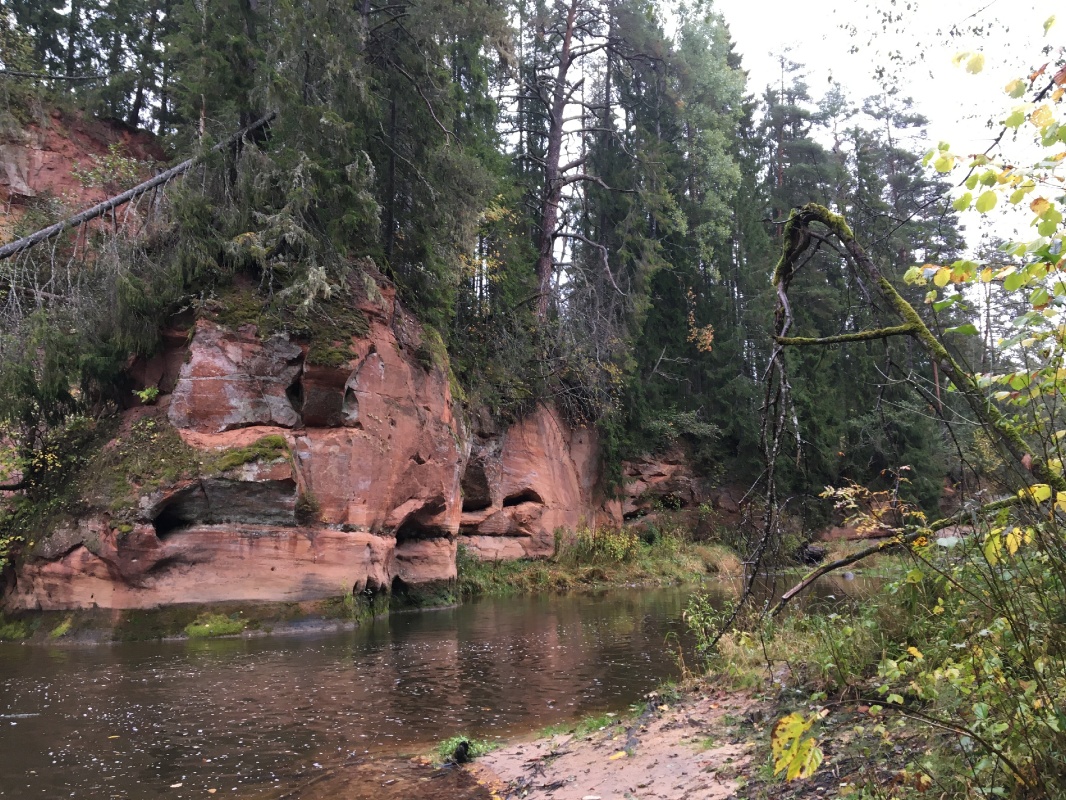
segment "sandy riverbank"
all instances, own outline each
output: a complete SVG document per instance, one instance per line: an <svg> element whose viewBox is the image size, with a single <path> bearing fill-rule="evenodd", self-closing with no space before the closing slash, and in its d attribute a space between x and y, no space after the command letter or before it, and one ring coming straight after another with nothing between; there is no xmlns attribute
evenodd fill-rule
<svg viewBox="0 0 1066 800"><path fill-rule="evenodd" d="M509 746L481 758L468 769L498 798L523 798L527 800L576 800L638 798L642 800L716 800L733 796L744 781L739 779L756 759L763 760L754 743L731 733L736 722L765 716L763 704L742 693L702 686L675 699L651 695L647 709L636 718L583 735L555 735Z"/></svg>

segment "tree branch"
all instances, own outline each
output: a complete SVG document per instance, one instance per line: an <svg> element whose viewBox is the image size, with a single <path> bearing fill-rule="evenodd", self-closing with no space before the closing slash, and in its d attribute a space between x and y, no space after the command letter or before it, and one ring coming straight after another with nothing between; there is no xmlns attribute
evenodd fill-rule
<svg viewBox="0 0 1066 800"><path fill-rule="evenodd" d="M774 336L774 340L780 345L789 346L828 345L843 343L883 339L898 335L911 335L914 331L913 326L908 324L897 326L820 338Z"/></svg>
<svg viewBox="0 0 1066 800"><path fill-rule="evenodd" d="M137 186L75 215L20 239L0 247L0 260L9 258L43 241L50 239L71 228L82 224L113 210L150 190L167 182L173 178L182 174L201 161L209 154L220 151L235 144L245 135L266 125L277 116L277 112L272 111L257 121L233 134L226 140L217 144L208 151L191 158Z"/></svg>
<svg viewBox="0 0 1066 800"><path fill-rule="evenodd" d="M960 524L977 515L983 515L1020 504L1023 500L1018 496L1010 496L987 504L976 509L966 509L952 516L932 523L926 527L919 528L909 533L886 540L850 555L821 566L807 575L797 584L783 594L770 613L774 617L796 596L805 590L820 577L873 555L897 549L912 543L922 537L956 524Z"/></svg>

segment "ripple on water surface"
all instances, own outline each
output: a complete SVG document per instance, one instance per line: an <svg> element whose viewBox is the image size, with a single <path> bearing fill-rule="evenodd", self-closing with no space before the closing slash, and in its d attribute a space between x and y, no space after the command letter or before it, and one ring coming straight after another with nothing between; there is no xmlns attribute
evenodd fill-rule
<svg viewBox="0 0 1066 800"><path fill-rule="evenodd" d="M452 771L429 772L397 759L401 754L424 752L435 742L460 732L481 738L506 737L598 711L620 711L656 685L677 675L675 635L686 641L681 616L687 596L681 589L612 593L599 597L552 597L486 601L440 611L393 615L346 634L62 648L0 646L0 797L169 798L216 796L250 798L409 797L481 797L480 790Z"/></svg>

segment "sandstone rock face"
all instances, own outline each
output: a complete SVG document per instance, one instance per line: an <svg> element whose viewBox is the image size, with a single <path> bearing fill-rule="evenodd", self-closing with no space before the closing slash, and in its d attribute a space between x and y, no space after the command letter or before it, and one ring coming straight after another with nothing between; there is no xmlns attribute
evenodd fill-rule
<svg viewBox="0 0 1066 800"><path fill-rule="evenodd" d="M114 520L105 508L41 541L24 563L4 604L14 608L62 609L83 607L144 608L170 604L233 601L299 601L334 597L349 591L402 591L454 581L459 544L485 560L551 556L556 529L621 523L621 505L604 505L598 497L598 444L592 429L571 429L553 409L544 406L506 430L494 430L490 420L479 419L477 436L471 436L453 413L448 376L442 365L426 365L419 326L396 304L392 289L380 286L360 307L369 323L369 335L331 345L349 348L349 363L330 367L307 364L308 344L285 336L260 337L252 325L235 331L201 318L189 333L168 335L169 350L151 361L131 364L132 381L160 387L159 407L189 446L207 452L247 448L265 436L280 437L287 445L286 457L258 460L142 495L134 512L135 525Z"/></svg>
<svg viewBox="0 0 1066 800"><path fill-rule="evenodd" d="M539 406L536 411L501 434L482 437L473 445L470 460L463 479L463 510L460 526L460 543L480 558L490 560L551 556L555 546L554 533L557 528L576 528L584 524L591 526L604 522L607 515L597 501L595 490L598 473L596 436L593 430L585 428L571 429L553 409Z"/></svg>
<svg viewBox="0 0 1066 800"><path fill-rule="evenodd" d="M195 525L159 538L150 525L138 525L132 533L122 534L108 528L106 522L95 518L81 524L87 539L56 559L32 559L20 573L14 592L8 599L8 607L49 610L96 607L125 609L148 608L171 604L234 601L296 601L337 596L346 592L389 587L395 559L392 545L389 539L364 532L348 532L324 528L305 528L252 525Z"/></svg>
<svg viewBox="0 0 1066 800"><path fill-rule="evenodd" d="M622 510L624 518L629 519L649 513L658 506L674 510L698 506L704 499L700 485L683 453L677 451L656 457L647 457L622 463L625 482Z"/></svg>
<svg viewBox="0 0 1066 800"><path fill-rule="evenodd" d="M214 433L255 425L294 426L301 420L288 393L293 390L302 369L303 349L285 336L273 336L265 342L260 341L253 326L246 326L237 332L229 331L207 320L198 320L187 360L182 366L169 408L170 421L178 428Z"/></svg>
<svg viewBox="0 0 1066 800"><path fill-rule="evenodd" d="M120 123L86 118L54 111L46 121L26 125L19 135L0 141L0 203L9 206L8 213L0 217L0 234L7 240L26 208L42 197L66 198L69 203L79 208L86 208L127 187L87 185L77 175L78 171L87 172L96 166L92 156L106 156L111 145L118 145L123 156L146 162L166 160L166 155L153 136L147 132L131 130ZM151 171L146 169L143 179L151 178Z"/></svg>

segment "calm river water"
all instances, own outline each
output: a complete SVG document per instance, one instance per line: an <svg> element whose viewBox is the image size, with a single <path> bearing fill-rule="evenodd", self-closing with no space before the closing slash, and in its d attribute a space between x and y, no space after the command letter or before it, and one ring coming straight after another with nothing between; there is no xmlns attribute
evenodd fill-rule
<svg viewBox="0 0 1066 800"><path fill-rule="evenodd" d="M0 646L0 797L11 798L303 798L363 796L351 788L354 782L382 788L395 782L385 774L400 754L424 752L438 740L460 733L483 738L515 736L598 711L621 712L664 680L678 676L678 647L691 662L691 651L681 618L688 595L684 590L633 591L602 595L522 598L482 601L447 610L397 614L344 634L77 647ZM343 768L348 775L344 793L322 787Z"/></svg>

